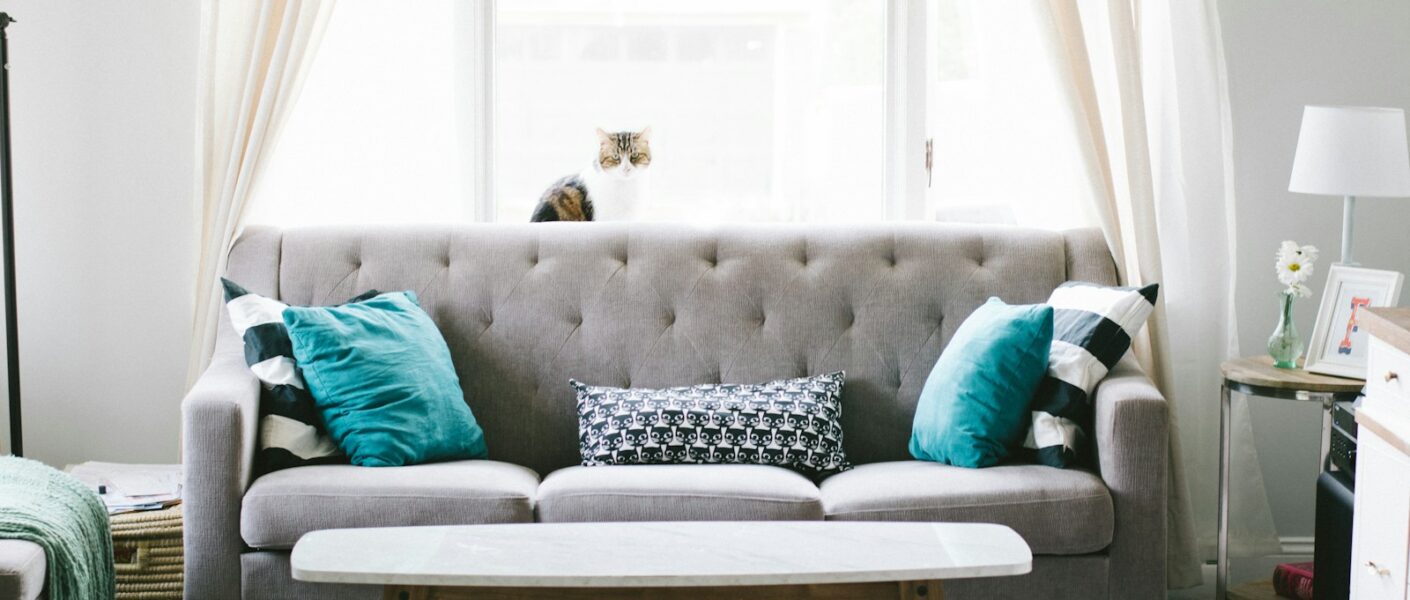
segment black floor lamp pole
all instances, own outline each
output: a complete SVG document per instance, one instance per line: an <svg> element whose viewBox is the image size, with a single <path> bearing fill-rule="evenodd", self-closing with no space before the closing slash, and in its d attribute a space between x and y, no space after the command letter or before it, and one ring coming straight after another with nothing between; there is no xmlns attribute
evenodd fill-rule
<svg viewBox="0 0 1410 600"><path fill-rule="evenodd" d="M10 428L10 450L14 456L23 456L18 338L17 321L15 263L12 191L11 141L9 99L8 25L15 21L6 13L0 12L0 218L4 219L0 226L0 233L3 237L3 256L7 369Z"/></svg>

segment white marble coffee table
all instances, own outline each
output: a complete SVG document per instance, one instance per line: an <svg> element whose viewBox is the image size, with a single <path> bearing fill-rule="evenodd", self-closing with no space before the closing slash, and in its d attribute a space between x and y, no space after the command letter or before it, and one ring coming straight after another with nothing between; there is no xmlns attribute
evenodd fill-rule
<svg viewBox="0 0 1410 600"><path fill-rule="evenodd" d="M291 557L293 577L301 581L385 586L384 598L404 600L516 598L772 598L942 598L941 581L947 579L1018 575L1031 571L1032 553L1020 536L1006 526L987 524L840 522L670 522L483 525L326 530L309 533L297 542Z"/></svg>

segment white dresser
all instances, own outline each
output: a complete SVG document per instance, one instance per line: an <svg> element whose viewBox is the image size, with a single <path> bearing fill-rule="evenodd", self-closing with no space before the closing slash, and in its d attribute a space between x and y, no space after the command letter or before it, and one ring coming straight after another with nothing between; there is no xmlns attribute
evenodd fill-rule
<svg viewBox="0 0 1410 600"><path fill-rule="evenodd" d="M1358 432L1351 582L1351 597L1359 600L1404 599L1410 598L1410 516L1410 309L1373 309L1361 320L1371 336L1368 354L1366 397L1357 412Z"/></svg>

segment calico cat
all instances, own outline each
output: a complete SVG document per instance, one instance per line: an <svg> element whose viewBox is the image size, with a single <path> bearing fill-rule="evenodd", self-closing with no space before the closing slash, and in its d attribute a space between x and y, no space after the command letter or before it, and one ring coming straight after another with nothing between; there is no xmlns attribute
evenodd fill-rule
<svg viewBox="0 0 1410 600"><path fill-rule="evenodd" d="M650 145L651 128L647 127L638 133L629 131L610 133L598 128L599 148L597 159L580 173L563 177L552 184L543 194L531 217L531 222L561 221L628 220L637 217L637 210L645 195L645 172L652 160Z"/></svg>

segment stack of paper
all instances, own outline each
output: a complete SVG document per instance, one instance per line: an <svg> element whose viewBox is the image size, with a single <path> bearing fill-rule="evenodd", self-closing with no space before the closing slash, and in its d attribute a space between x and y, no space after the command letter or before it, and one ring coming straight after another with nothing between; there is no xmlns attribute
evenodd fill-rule
<svg viewBox="0 0 1410 600"><path fill-rule="evenodd" d="M127 464L89 461L78 465L70 465L66 471L99 493L107 506L109 514L160 509L180 502L182 474L180 465Z"/></svg>

